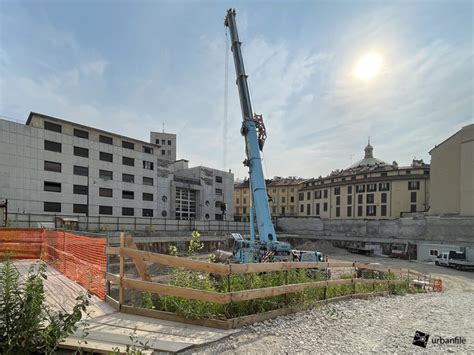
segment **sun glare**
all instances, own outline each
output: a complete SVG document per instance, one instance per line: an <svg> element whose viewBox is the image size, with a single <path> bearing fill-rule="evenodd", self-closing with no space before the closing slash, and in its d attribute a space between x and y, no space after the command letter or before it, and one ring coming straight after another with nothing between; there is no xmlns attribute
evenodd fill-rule
<svg viewBox="0 0 474 355"><path fill-rule="evenodd" d="M376 76L380 71L382 64L382 57L378 53L374 52L370 52L359 59L357 63L355 68L354 73L357 78L361 80L369 80Z"/></svg>

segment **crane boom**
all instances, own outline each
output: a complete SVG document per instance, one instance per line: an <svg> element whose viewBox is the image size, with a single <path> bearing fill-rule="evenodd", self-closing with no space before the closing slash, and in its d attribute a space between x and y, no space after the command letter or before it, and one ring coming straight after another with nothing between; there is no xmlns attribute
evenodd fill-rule
<svg viewBox="0 0 474 355"><path fill-rule="evenodd" d="M230 29L231 47L233 55L237 80L236 81L238 88L243 121L242 125L241 132L245 139L246 147L246 154L247 158L244 163L249 169L250 183L250 187L257 223L257 227L260 241L264 243L278 241L272 221L268 204L268 196L262 166L260 151L263 147L263 143L257 133L257 129L262 126L261 116L255 116L252 107L244 65L235 17L236 17L235 9L228 9L224 24ZM250 213L253 213L252 208Z"/></svg>

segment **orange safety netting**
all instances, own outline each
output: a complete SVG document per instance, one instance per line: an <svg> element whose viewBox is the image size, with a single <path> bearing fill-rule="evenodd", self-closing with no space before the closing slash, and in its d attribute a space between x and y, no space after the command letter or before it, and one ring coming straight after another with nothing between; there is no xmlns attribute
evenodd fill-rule
<svg viewBox="0 0 474 355"><path fill-rule="evenodd" d="M28 229L9 228L5 229L0 229L0 258L8 253L13 253L12 258L41 258L45 260L59 271L71 279L77 282L93 293L104 299L106 294L105 282L106 262L106 257L105 250L107 242L105 238L98 238L78 235L71 232L49 230L47 229Z"/></svg>

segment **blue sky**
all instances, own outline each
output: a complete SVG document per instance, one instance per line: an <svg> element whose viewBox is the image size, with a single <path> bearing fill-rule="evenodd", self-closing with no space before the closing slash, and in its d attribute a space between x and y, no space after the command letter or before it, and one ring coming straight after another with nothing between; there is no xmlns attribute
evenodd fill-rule
<svg viewBox="0 0 474 355"><path fill-rule="evenodd" d="M232 58L229 63L229 99L226 140L227 153L224 165L224 115L225 29L222 21L228 7L235 7L254 110L264 115L268 136L264 152L265 171L268 176L288 176L317 177L348 166L361 157L369 135L375 156L385 161L408 165L415 156L429 162L428 150L463 126L473 122L473 5L471 1L330 1L48 1L0 1L0 115L24 121L31 110L141 139L148 140L150 130L161 131L163 121L167 131L178 134L178 158L189 159L191 164L230 169L239 177L244 177L244 142L239 132L241 117ZM382 70L373 80L365 82L354 78L353 70L358 58L369 51L377 51L383 58Z"/></svg>

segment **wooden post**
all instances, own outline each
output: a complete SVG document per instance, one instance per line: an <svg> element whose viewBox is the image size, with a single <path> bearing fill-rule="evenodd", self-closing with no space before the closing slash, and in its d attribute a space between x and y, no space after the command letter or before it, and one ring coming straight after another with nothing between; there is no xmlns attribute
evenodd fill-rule
<svg viewBox="0 0 474 355"><path fill-rule="evenodd" d="M372 283L373 287L372 286L374 294L375 292L375 274L374 270L371 271L372 279L374 282Z"/></svg>
<svg viewBox="0 0 474 355"><path fill-rule="evenodd" d="M288 270L285 270L285 277L284 284L287 285L288 285ZM285 294L285 304L288 304L288 294Z"/></svg>
<svg viewBox="0 0 474 355"><path fill-rule="evenodd" d="M119 312L124 302L124 290L123 286L124 268L124 260L123 249L125 246L125 237L124 232L120 232L120 265L119 274L120 278L119 289Z"/></svg>

